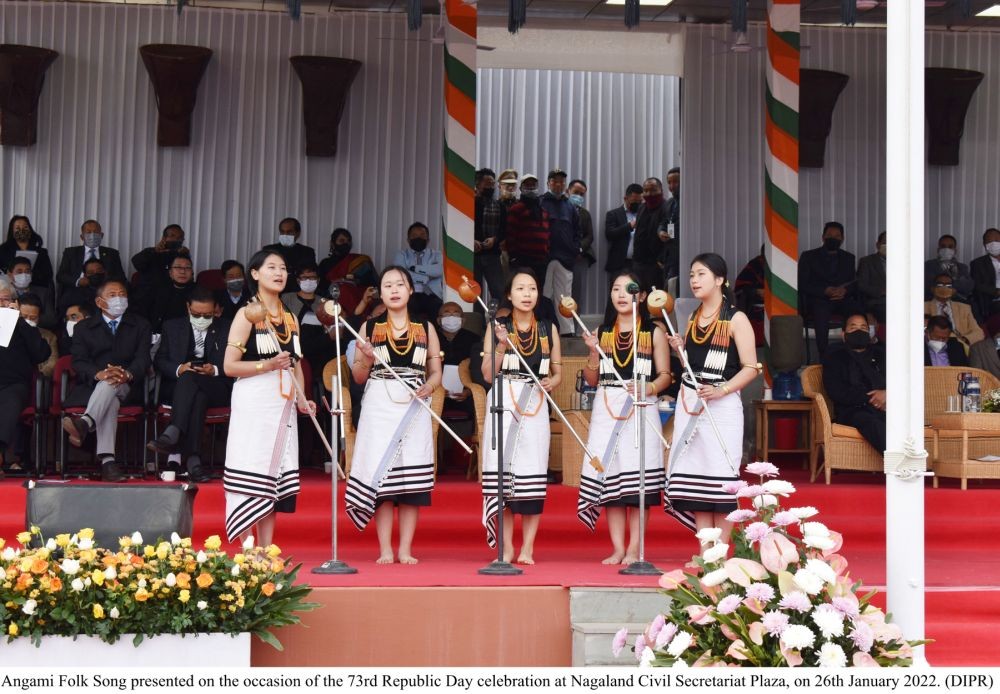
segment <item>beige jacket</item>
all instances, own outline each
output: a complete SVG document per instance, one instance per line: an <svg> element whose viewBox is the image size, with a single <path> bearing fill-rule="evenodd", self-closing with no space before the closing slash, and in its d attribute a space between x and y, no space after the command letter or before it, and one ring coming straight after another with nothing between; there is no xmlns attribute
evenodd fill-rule
<svg viewBox="0 0 1000 694"><path fill-rule="evenodd" d="M967 344L971 345L985 338L985 334L972 315L971 307L964 303L949 301L947 303L951 310L953 331L957 337ZM940 304L937 300L925 301L925 314L932 315L942 315Z"/></svg>

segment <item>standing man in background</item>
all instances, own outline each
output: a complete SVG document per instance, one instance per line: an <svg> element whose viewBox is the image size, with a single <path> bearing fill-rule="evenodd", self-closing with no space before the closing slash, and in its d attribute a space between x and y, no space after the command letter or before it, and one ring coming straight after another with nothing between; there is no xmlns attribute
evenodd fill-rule
<svg viewBox="0 0 1000 694"><path fill-rule="evenodd" d="M504 275L500 256L506 218L506 208L495 197L496 179L495 174L491 169L485 168L476 172L476 183L474 241L474 274L477 282L486 284L490 298L503 299ZM477 302L473 307L480 308Z"/></svg>
<svg viewBox="0 0 1000 694"><path fill-rule="evenodd" d="M285 259L288 276L286 287L286 291L298 291L297 276L302 267L316 264L315 252L313 248L299 243L298 240L301 235L301 224L296 218L289 217L278 222L279 243L266 245L263 249L280 255Z"/></svg>
<svg viewBox="0 0 1000 694"><path fill-rule="evenodd" d="M573 271L572 295L582 300L584 292L584 285L589 269L596 261L593 249L594 233L592 217L585 205L588 188L586 182L580 179L573 179L568 186L569 200L575 207L579 216L580 226L580 241L581 251L576 260ZM572 326L575 333L576 326Z"/></svg>
<svg viewBox="0 0 1000 694"><path fill-rule="evenodd" d="M547 179L548 192L541 197L541 205L549 217L550 240L549 260L545 277L543 294L555 304L559 302L562 295L572 295L574 265L581 252L581 235L579 215L575 206L565 196L567 173L557 168L549 172ZM574 321L559 315L558 319L560 334L566 338L574 335Z"/></svg>

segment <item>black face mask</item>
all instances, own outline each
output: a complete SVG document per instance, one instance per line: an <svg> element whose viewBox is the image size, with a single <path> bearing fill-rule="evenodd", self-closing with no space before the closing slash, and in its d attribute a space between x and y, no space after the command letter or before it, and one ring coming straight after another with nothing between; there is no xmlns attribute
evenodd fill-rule
<svg viewBox="0 0 1000 694"><path fill-rule="evenodd" d="M350 252L351 248L351 243L343 243L341 244L334 244L331 249L331 255L338 257L344 257Z"/></svg>
<svg viewBox="0 0 1000 694"><path fill-rule="evenodd" d="M839 249L842 243L842 240L832 237L828 237L823 240L823 247L828 251L835 251Z"/></svg>
<svg viewBox="0 0 1000 694"><path fill-rule="evenodd" d="M495 190L494 188L483 188L480 193L480 197L487 200L491 200L494 198Z"/></svg>
<svg viewBox="0 0 1000 694"><path fill-rule="evenodd" d="M870 345L870 337L867 330L857 330L855 331L845 333L844 337L846 345L853 349L861 349Z"/></svg>
<svg viewBox="0 0 1000 694"><path fill-rule="evenodd" d="M641 207L641 203L637 202L633 202L628 205L628 210L633 213L637 213Z"/></svg>
<svg viewBox="0 0 1000 694"><path fill-rule="evenodd" d="M94 287L100 286L105 280L106 275L102 273L96 273L88 277L89 286Z"/></svg>
<svg viewBox="0 0 1000 694"><path fill-rule="evenodd" d="M180 240L170 240L165 242L165 247L170 250L177 250L181 248L183 242Z"/></svg>
<svg viewBox="0 0 1000 694"><path fill-rule="evenodd" d="M410 247L416 252L420 252L424 251L427 247L428 243L427 239L418 238L414 238L409 241Z"/></svg>

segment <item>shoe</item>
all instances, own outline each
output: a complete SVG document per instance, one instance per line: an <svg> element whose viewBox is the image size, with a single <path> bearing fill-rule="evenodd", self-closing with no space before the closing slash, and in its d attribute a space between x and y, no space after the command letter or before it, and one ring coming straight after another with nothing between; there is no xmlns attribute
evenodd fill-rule
<svg viewBox="0 0 1000 694"><path fill-rule="evenodd" d="M187 461L187 467L189 480L193 482L200 483L211 481L212 477L203 467L199 456L195 455L190 455Z"/></svg>
<svg viewBox="0 0 1000 694"><path fill-rule="evenodd" d="M90 426L86 418L82 416L75 418L69 415L63 417L62 424L63 429L68 435L69 442L75 447L80 447L89 434L91 430Z"/></svg>
<svg viewBox="0 0 1000 694"><path fill-rule="evenodd" d="M148 442L146 446L149 451L165 454L170 454L176 452L176 447L179 439L180 431L175 425L168 425L161 435L152 441Z"/></svg>
<svg viewBox="0 0 1000 694"><path fill-rule="evenodd" d="M106 482L117 483L128 481L128 476L117 462L113 459L109 459L102 463L101 472L102 481Z"/></svg>

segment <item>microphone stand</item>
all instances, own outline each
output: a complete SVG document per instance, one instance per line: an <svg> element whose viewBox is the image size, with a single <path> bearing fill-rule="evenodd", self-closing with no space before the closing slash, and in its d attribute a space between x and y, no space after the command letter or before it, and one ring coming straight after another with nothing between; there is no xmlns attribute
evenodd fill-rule
<svg viewBox="0 0 1000 694"><path fill-rule="evenodd" d="M646 560L644 554L645 524L645 448L643 423L646 417L645 412L649 404L646 398L646 374L639 375L637 360L637 349L639 334L637 300L638 286L635 286L636 292L632 294L632 309L633 327L632 331L633 411L635 416L634 437L635 445L638 449L639 467L639 504L638 508L639 518L639 549L638 560L619 570L621 575L659 575L663 572Z"/></svg>
<svg viewBox="0 0 1000 694"><path fill-rule="evenodd" d="M496 299L492 299L488 307L488 325L492 326L491 335L491 369L494 374L490 412L494 419L490 444L497 456L497 542L497 559L476 572L482 575L520 575L524 571L504 560L504 538L503 527L504 508L503 485L505 477L503 442L503 414L505 410L503 403L503 370L496 370L497 337L496 332L496 314L499 304Z"/></svg>
<svg viewBox="0 0 1000 694"><path fill-rule="evenodd" d="M339 288L334 284L329 290L334 302L334 316L336 375L335 391L331 395L331 404L326 403L331 416L331 437L339 440L337 455L338 460L333 460L331 467L331 517L332 557L310 571L315 574L356 574L357 569L338 559L338 474L332 470L333 465L338 465L340 454L346 449L345 425L343 420L345 412L343 404L343 389L341 365L340 318L341 308L338 301L340 293Z"/></svg>

